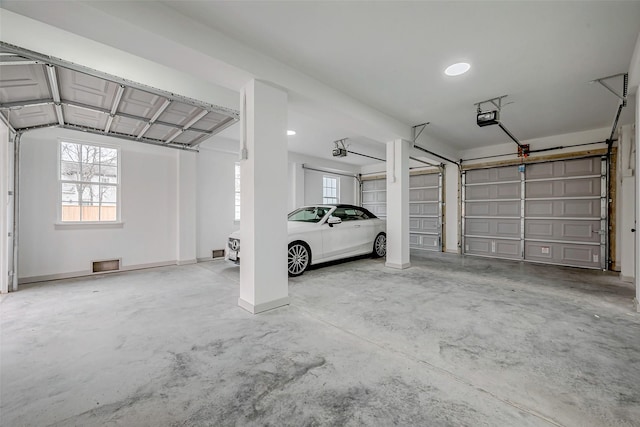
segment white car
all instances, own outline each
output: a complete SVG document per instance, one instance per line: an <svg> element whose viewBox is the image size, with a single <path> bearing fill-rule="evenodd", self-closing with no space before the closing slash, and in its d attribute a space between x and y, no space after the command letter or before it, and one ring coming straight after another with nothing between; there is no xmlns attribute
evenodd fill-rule
<svg viewBox="0 0 640 427"><path fill-rule="evenodd" d="M371 254L375 257L382 257L386 255L386 223L364 208L352 205L338 204L330 205L304 206L288 214L288 270L289 276L300 276L310 265L367 254ZM236 231L230 235L224 258L239 265L240 259L240 231Z"/></svg>

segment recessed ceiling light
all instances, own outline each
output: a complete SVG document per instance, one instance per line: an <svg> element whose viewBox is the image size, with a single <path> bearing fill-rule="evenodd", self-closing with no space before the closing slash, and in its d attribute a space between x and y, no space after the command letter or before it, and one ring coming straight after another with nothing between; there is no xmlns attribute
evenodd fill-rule
<svg viewBox="0 0 640 427"><path fill-rule="evenodd" d="M287 134L288 136L292 136L296 134L297 133L293 130L287 130Z"/></svg>
<svg viewBox="0 0 640 427"><path fill-rule="evenodd" d="M461 62L460 63L456 63L451 65L444 70L445 74L449 76L457 76L466 73L470 68L470 63Z"/></svg>

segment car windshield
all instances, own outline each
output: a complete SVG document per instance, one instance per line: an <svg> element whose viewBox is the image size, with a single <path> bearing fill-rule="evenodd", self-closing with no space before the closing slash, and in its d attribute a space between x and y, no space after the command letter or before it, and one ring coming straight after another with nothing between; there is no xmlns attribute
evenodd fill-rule
<svg viewBox="0 0 640 427"><path fill-rule="evenodd" d="M329 207L304 207L295 210L288 215L288 220L291 221L318 223L326 214L330 209Z"/></svg>

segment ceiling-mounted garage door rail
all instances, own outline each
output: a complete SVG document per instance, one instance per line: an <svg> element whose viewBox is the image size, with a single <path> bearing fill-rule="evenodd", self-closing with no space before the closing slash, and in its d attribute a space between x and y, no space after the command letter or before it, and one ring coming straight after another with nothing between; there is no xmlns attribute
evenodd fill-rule
<svg viewBox="0 0 640 427"><path fill-rule="evenodd" d="M239 120L239 115L237 111L191 99L153 88L45 55L0 42L0 112L4 121L17 132L55 126L179 149L195 150L200 143Z"/></svg>

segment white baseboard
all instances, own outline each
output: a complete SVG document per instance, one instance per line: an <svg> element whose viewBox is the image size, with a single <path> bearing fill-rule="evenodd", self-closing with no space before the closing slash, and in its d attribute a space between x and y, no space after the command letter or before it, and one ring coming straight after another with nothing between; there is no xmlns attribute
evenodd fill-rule
<svg viewBox="0 0 640 427"><path fill-rule="evenodd" d="M198 260L194 258L195 259L185 260L181 260L177 261L176 265L187 265L194 264L198 262Z"/></svg>
<svg viewBox="0 0 640 427"><path fill-rule="evenodd" d="M624 282L630 283L634 283L634 278L633 276L629 276L619 275L620 280Z"/></svg>
<svg viewBox="0 0 640 427"><path fill-rule="evenodd" d="M122 266L120 270L110 271L106 272L94 273L88 270L64 273L60 273L45 275L34 276L19 278L18 283L19 285L33 283L82 277L99 275L110 274L126 271L138 270L142 269L177 265L177 261L173 260L174 261L169 261L150 263Z"/></svg>
<svg viewBox="0 0 640 427"><path fill-rule="evenodd" d="M397 269L405 269L411 267L411 263L410 262L406 263L399 264L399 263L386 262L385 265L387 267Z"/></svg>
<svg viewBox="0 0 640 427"><path fill-rule="evenodd" d="M290 304L290 299L287 295L287 297L281 298L268 302L255 305L250 303L246 301L241 298L238 299L238 304L240 307L253 314L258 314L270 310L284 306Z"/></svg>

